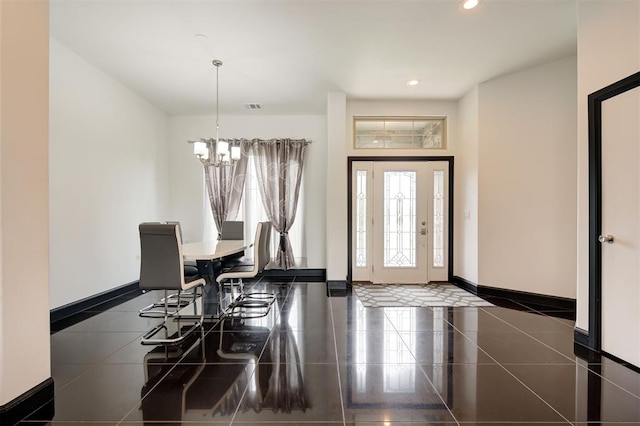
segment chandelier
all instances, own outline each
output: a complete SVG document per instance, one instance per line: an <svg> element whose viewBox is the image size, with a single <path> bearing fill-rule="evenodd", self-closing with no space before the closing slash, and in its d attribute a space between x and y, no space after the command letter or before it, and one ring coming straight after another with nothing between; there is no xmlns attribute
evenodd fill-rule
<svg viewBox="0 0 640 426"><path fill-rule="evenodd" d="M219 69L223 63L219 60L215 59L211 62L216 68L216 132L215 139L206 139L202 138L197 141L188 140L187 142L193 144L193 152L202 163L206 166L213 166L217 167L233 165L241 156L240 146L229 146L229 142L219 139Z"/></svg>

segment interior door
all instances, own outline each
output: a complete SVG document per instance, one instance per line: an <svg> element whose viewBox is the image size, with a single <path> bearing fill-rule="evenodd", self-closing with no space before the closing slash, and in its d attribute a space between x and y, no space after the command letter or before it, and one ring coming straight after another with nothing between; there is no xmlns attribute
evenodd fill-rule
<svg viewBox="0 0 640 426"><path fill-rule="evenodd" d="M352 272L354 281L370 281L376 283L425 283L431 281L446 281L448 268L448 161L418 161L412 162L371 161L367 162L354 162L352 169L352 234Z"/></svg>
<svg viewBox="0 0 640 426"><path fill-rule="evenodd" d="M602 324L601 347L603 351L640 367L640 177L640 87L615 96L602 102L602 208L601 225L602 235L598 238L601 244Z"/></svg>

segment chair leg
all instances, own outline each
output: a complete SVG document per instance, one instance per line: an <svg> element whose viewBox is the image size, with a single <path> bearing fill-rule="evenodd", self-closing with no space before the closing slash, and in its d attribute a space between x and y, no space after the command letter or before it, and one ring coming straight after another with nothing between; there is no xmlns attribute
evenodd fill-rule
<svg viewBox="0 0 640 426"><path fill-rule="evenodd" d="M160 338L154 338L157 334L163 330L168 330L167 325L167 321L176 317L176 315L172 315L168 312L169 304L168 298L165 296L165 315L162 323L158 324L142 336L141 340L141 344L146 345L176 345L181 343L196 330L201 327L204 322L204 306L202 307L199 321L195 321L193 325L187 330L184 332L180 326L180 316L177 316L176 321L178 321L177 328L177 336L173 338L168 337ZM196 297L197 293L197 286L193 292L194 316L197 315ZM178 297L181 298L181 291L178 291ZM203 297L205 293L201 292L201 296Z"/></svg>
<svg viewBox="0 0 640 426"><path fill-rule="evenodd" d="M226 316L229 318L246 319L258 318L266 316L270 311L271 306L275 300L275 295L268 293L245 293L244 288L244 283L242 279L238 277L237 287L239 292L227 310ZM232 279L230 282L232 290L234 286Z"/></svg>
<svg viewBox="0 0 640 426"><path fill-rule="evenodd" d="M173 307L174 305L179 306L185 306L189 304L188 300L184 300L192 297L192 293L188 291L184 291L181 295L174 293L165 297L169 299L169 305ZM164 303L165 299L164 297L159 303Z"/></svg>
<svg viewBox="0 0 640 426"><path fill-rule="evenodd" d="M171 295L167 296L168 291L164 289L164 297L158 302L149 305L139 310L139 317L158 318L164 318L168 316L174 317L178 314L181 308L188 305L181 302L176 304L173 303L171 299ZM179 292L174 295L182 302L184 295ZM175 310L169 311L169 307L173 308Z"/></svg>

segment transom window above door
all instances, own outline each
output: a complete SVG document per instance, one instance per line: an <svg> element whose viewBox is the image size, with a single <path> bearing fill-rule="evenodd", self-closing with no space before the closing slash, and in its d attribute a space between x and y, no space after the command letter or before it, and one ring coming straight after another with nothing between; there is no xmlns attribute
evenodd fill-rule
<svg viewBox="0 0 640 426"><path fill-rule="evenodd" d="M366 148L395 149L446 149L446 117L354 117L354 147L358 149Z"/></svg>

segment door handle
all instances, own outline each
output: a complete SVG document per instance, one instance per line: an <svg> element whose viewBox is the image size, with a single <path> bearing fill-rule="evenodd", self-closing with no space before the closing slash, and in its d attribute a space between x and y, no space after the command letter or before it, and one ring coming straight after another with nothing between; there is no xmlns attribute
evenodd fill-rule
<svg viewBox="0 0 640 426"><path fill-rule="evenodd" d="M421 235L427 235L427 229L423 227L422 229L421 227L421 232L420 230Z"/></svg>
<svg viewBox="0 0 640 426"><path fill-rule="evenodd" d="M612 235L608 235L600 235L598 239L599 242L602 243L606 243L604 242L611 244L614 242L614 238Z"/></svg>

